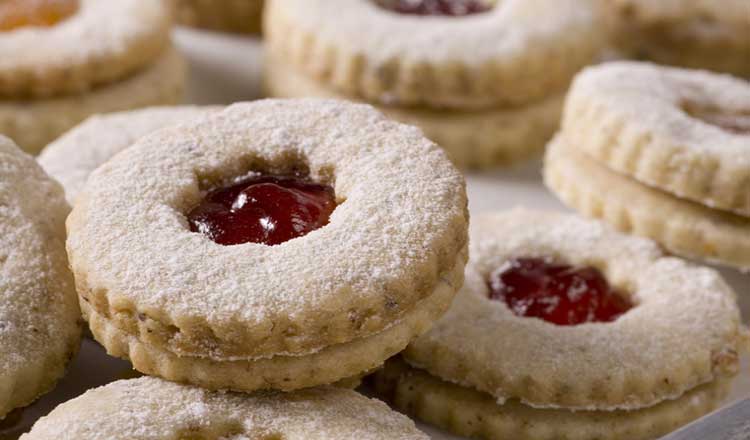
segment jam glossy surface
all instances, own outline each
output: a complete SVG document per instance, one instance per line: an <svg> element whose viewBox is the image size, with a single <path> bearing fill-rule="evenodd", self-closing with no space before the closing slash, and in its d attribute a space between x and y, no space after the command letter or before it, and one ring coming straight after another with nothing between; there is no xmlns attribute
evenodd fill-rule
<svg viewBox="0 0 750 440"><path fill-rule="evenodd" d="M28 26L38 26L47 27L52 26L69 17L75 13L79 7L79 0L0 0L0 31L7 31Z"/></svg>
<svg viewBox="0 0 750 440"><path fill-rule="evenodd" d="M380 7L402 14L421 15L456 16L464 16L479 13L486 12L492 9L492 3L488 0L385 0L375 0Z"/></svg>
<svg viewBox="0 0 750 440"><path fill-rule="evenodd" d="M488 281L491 299L504 301L516 316L539 318L554 324L567 326L595 322L612 322L633 307L624 297L611 287L600 271L592 267L575 267L557 263L545 258L520 258L511 260L493 272Z"/></svg>
<svg viewBox="0 0 750 440"><path fill-rule="evenodd" d="M307 234L327 224L336 204L334 191L330 186L314 183L302 177L286 175L251 175L227 186L210 191L199 205L192 209L188 216L191 231L202 233L217 243L224 245L233 245L251 242L269 245L276 245Z"/></svg>

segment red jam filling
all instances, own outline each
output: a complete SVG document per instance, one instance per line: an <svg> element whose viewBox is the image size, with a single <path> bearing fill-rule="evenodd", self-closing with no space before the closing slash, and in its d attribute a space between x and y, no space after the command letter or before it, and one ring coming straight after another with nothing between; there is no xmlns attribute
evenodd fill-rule
<svg viewBox="0 0 750 440"><path fill-rule="evenodd" d="M464 16L473 14L486 12L492 9L492 5L486 0L386 0L375 0L379 6L401 14L424 15L457 16Z"/></svg>
<svg viewBox="0 0 750 440"><path fill-rule="evenodd" d="M336 204L334 190L329 186L315 183L299 176L283 175L262 175L258 174L244 178L228 186L212 190L205 197L188 215L191 231L203 233L215 242L222 245L235 245L249 242L270 245L276 245L307 234L327 224Z"/></svg>
<svg viewBox="0 0 750 440"><path fill-rule="evenodd" d="M26 26L41 26L45 27L52 26L69 17L75 13L79 7L79 0L0 0L0 31L7 31Z"/></svg>
<svg viewBox="0 0 750 440"><path fill-rule="evenodd" d="M519 258L511 260L493 272L488 282L491 299L504 301L516 316L539 318L557 325L568 326L594 322L612 322L633 307L624 297L612 288L599 270L592 267L575 267L557 263L545 258Z"/></svg>

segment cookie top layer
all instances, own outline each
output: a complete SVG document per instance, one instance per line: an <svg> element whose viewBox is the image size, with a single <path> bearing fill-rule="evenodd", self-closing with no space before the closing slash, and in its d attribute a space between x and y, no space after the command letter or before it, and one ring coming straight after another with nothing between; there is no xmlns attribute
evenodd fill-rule
<svg viewBox="0 0 750 440"><path fill-rule="evenodd" d="M441 277L453 268L467 240L467 204L464 180L437 145L427 140L418 129L390 121L369 106L336 101L307 99L303 100L269 100L238 104L192 123L165 129L141 139L92 173L68 220L68 248L80 293L101 314L111 317L123 330L142 333L151 342L177 354L205 357L220 360L261 358L285 354L309 354L327 346L378 333L397 322L422 299L433 292ZM313 180L333 186L339 203L328 225L303 236L272 247L251 243L224 247L189 229L184 215L201 201L206 190L252 171L287 172L304 169Z"/></svg>
<svg viewBox="0 0 750 440"><path fill-rule="evenodd" d="M665 191L712 207L750 216L750 87L750 83L730 76L690 70L664 67L646 63L618 62L588 68L578 75L567 98L563 121L562 134L570 146L580 149L610 168Z"/></svg>
<svg viewBox="0 0 750 440"><path fill-rule="evenodd" d="M0 419L14 408L27 405L40 394L48 390L62 374L66 363L77 349L80 333L80 314L64 248L65 233L64 222L69 209L60 186L47 176L31 157L23 153L7 138L0 136L0 354Z"/></svg>
<svg viewBox="0 0 750 440"><path fill-rule="evenodd" d="M269 51L282 56L295 67L342 92L380 103L403 105L424 105L455 108L483 108L503 105L528 103L564 89L577 70L596 59L603 40L597 25L596 14L589 3L570 0L503 0L488 12L459 17L420 16L399 14L378 6L374 0L271 0L267 6L265 22Z"/></svg>
<svg viewBox="0 0 750 440"><path fill-rule="evenodd" d="M171 15L167 2L159 0L121 0L115 1L80 0L80 7L74 15L51 27L22 27L0 33L0 98L26 99L84 92L96 86L117 81L136 71L156 59L168 45Z"/></svg>
<svg viewBox="0 0 750 440"><path fill-rule="evenodd" d="M201 107L185 106L183 107L158 107L93 116L49 145L39 154L38 161L47 173L63 185L68 200L71 204L78 193L83 187L88 177L95 169L132 144L141 137L162 128L195 119L208 114L212 111L217 111L222 107Z"/></svg>
<svg viewBox="0 0 750 440"><path fill-rule="evenodd" d="M516 210L473 219L469 262L465 284L448 313L429 332L412 343L404 354L407 361L445 380L475 388L493 395L499 399L516 398L533 407L592 410L637 409L678 397L701 384L736 374L739 368L738 353L745 335L733 292L714 270L693 266L679 259L666 257L652 241L620 234L602 223L557 213ZM490 300L487 282L491 273L510 259L522 257L549 257L574 266L592 266L601 270L615 288L629 295L636 306L613 322L584 324L566 327L554 325L540 319L517 317L502 301Z"/></svg>
<svg viewBox="0 0 750 440"><path fill-rule="evenodd" d="M404 416L392 411L383 402L367 398L351 390L328 387L300 391L295 393L241 394L214 392L148 377L119 381L90 391L79 397L63 404L36 423L30 432L22 436L22 440L39 440L148 439L159 440L186 438L266 439L303 440L307 439L428 440L427 436L417 430L413 422Z"/></svg>

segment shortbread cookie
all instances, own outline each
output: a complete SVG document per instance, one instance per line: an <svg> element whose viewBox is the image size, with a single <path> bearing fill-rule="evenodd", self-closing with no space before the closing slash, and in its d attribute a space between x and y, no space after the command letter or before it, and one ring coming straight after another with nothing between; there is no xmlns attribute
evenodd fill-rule
<svg viewBox="0 0 750 440"><path fill-rule="evenodd" d="M583 151L609 168L682 198L693 200L712 207L750 216L750 87L750 83L727 76L658 66L644 63L620 62L589 68L578 75L566 101L562 132L569 145Z"/></svg>
<svg viewBox="0 0 750 440"><path fill-rule="evenodd" d="M489 108L529 103L562 92L578 69L595 60L603 43L593 10L588 3L574 0L442 0L437 2L393 0L272 0L267 2L264 27L269 51L308 76L340 92L374 102L396 105L426 105L431 107L461 109Z"/></svg>
<svg viewBox="0 0 750 440"><path fill-rule="evenodd" d="M381 105L377 108L389 117L405 123L416 125L424 131L426 136L444 148L455 165L461 168L487 168L499 165L507 165L539 154L558 128L563 104L562 94L520 108L492 109L471 111L430 109L426 107L398 107ZM270 97L297 98L310 96L341 99L353 99L296 72L292 66L286 65L275 57L267 56L264 63L264 86Z"/></svg>
<svg viewBox="0 0 750 440"><path fill-rule="evenodd" d="M131 145L141 137L162 128L202 117L213 111L218 111L222 107L206 107L183 106L179 107L158 107L93 116L46 147L39 155L38 161L48 174L63 185L68 200L71 204L78 193L83 187L90 173L118 153Z"/></svg>
<svg viewBox="0 0 750 440"><path fill-rule="evenodd" d="M163 105L176 104L182 101L186 74L186 65L182 57L177 51L170 49L156 63L145 70L119 82L103 86L85 94L26 101L20 100L0 101L0 133L11 137L25 150L34 153L38 152L47 144L91 115L101 113L126 110L154 105Z"/></svg>
<svg viewBox="0 0 750 440"><path fill-rule="evenodd" d="M610 7L616 15L619 23L619 45L639 57L663 64L671 64L685 67L710 69L742 76L750 76L750 5L744 0L728 0L719 2L711 0L673 0L661 1L639 0L607 0Z"/></svg>
<svg viewBox="0 0 750 440"><path fill-rule="evenodd" d="M709 208L694 202L687 201L647 186L610 170L568 145L564 139L558 138L548 146L544 169L545 184L568 205L586 215L603 219L620 230L651 238L671 252L681 255L734 266L744 270L750 270L750 219L730 213Z"/></svg>
<svg viewBox="0 0 750 440"><path fill-rule="evenodd" d="M23 153L7 138L0 136L0 377L0 420L13 409L27 405L51 388L63 374L67 363L77 351L80 338L80 314L64 248L65 235L64 222L69 210L61 187L46 175L30 156Z"/></svg>
<svg viewBox="0 0 750 440"><path fill-rule="evenodd" d="M410 367L399 358L387 361L384 369L378 371L374 377L378 394L385 396L398 409L428 423L434 424L459 435L475 438L526 440L553 439L598 440L653 440L715 409L728 394L729 382L724 380L700 386L677 399L663 402L651 408L629 411L570 411L555 409L535 409L511 400L500 405L491 395L444 381L421 370Z"/></svg>
<svg viewBox="0 0 750 440"><path fill-rule="evenodd" d="M656 244L645 239L622 235L602 223L564 214L519 210L473 219L470 257L465 284L447 314L430 331L410 344L403 354L406 361L444 380L485 392L501 402L513 398L530 407L597 411L636 410L678 398L701 385L734 376L739 370L739 351L747 341L734 293L717 272L664 256Z"/></svg>
<svg viewBox="0 0 750 440"><path fill-rule="evenodd" d="M25 99L86 92L94 87L118 81L144 68L158 58L169 44L170 14L168 2L149 0L125 0L111 1L89 0L9 0L0 5L0 31L0 99ZM55 15L46 26L39 26L33 16L49 16L48 8L55 7L54 3L68 3L72 6L62 14Z"/></svg>
<svg viewBox="0 0 750 440"><path fill-rule="evenodd" d="M330 382L373 368L425 330L446 309L462 281L465 261L467 211L464 180L437 145L426 140L416 128L388 121L369 106L326 100L271 100L237 105L194 122L161 130L142 139L93 172L68 221L68 249L80 296L95 335L113 354L128 355L137 367L165 376L221 389L294 388ZM266 368L267 376L255 376L247 371ZM314 368L295 373L306 359ZM357 351L357 356L339 356L347 350Z"/></svg>
<svg viewBox="0 0 750 440"><path fill-rule="evenodd" d="M373 440L428 440L427 436L419 431L411 420L391 410L382 402L362 396L354 391L327 387L290 393L271 393L251 395L212 392L197 388L171 383L155 378L141 378L115 382L93 390L60 406L36 423L30 432L21 437L22 440L91 440L105 439L118 440L209 438L222 439L348 440L352 439Z"/></svg>
<svg viewBox="0 0 750 440"><path fill-rule="evenodd" d="M195 27L228 32L258 34L261 30L263 0L177 0L177 21L181 24Z"/></svg>

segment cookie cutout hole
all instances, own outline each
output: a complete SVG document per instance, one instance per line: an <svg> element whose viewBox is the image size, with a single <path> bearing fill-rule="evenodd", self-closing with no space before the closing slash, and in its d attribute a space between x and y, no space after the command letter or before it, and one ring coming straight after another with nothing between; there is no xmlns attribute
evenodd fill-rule
<svg viewBox="0 0 750 440"><path fill-rule="evenodd" d="M711 106L707 106L689 102L683 104L683 110L691 117L702 121L707 124L715 126L723 130L734 134L745 135L750 135L750 110L738 112L729 111Z"/></svg>
<svg viewBox="0 0 750 440"><path fill-rule="evenodd" d="M186 216L190 230L195 233L201 233L218 244L228 246L251 243L273 246L303 236L328 224L334 210L344 199L337 199L332 182L334 178L332 168L319 169L314 179L303 157L291 156L279 159L277 163L271 163L256 157L246 158L240 166L245 170L252 170L228 179L213 175L203 176L200 180L203 197L188 212Z"/></svg>
<svg viewBox="0 0 750 440"><path fill-rule="evenodd" d="M487 281L490 299L502 301L516 316L541 319L555 325L570 326L588 323L603 323L615 321L634 306L627 295L611 287L600 270L590 266L576 267L558 262L551 258L523 257L509 260L492 272Z"/></svg>
<svg viewBox="0 0 750 440"><path fill-rule="evenodd" d="M427 16L443 16L458 17L488 12L494 8L496 0L374 0L375 4L384 9L401 14Z"/></svg>
<svg viewBox="0 0 750 440"><path fill-rule="evenodd" d="M14 30L19 28L32 26L39 27L48 27L53 26L68 18L77 12L79 8L79 0L2 0L0 3L0 32Z"/></svg>

